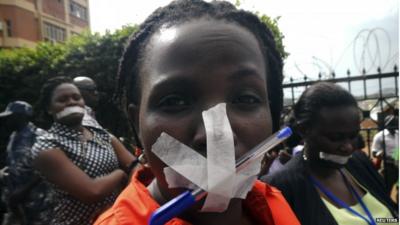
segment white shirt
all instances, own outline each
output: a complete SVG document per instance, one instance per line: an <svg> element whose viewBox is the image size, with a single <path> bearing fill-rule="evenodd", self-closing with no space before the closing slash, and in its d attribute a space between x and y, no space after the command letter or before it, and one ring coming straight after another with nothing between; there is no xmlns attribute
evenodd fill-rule
<svg viewBox="0 0 400 225"><path fill-rule="evenodd" d="M390 134L389 130L385 129L385 130L378 132L374 137L372 145L372 152L377 152L381 151L386 150L386 157L388 157L392 158L394 152L398 150L399 146L399 134L397 130L393 133L395 134ZM384 144L385 142L386 149L385 147L384 149ZM384 143L383 142L383 138L384 139Z"/></svg>

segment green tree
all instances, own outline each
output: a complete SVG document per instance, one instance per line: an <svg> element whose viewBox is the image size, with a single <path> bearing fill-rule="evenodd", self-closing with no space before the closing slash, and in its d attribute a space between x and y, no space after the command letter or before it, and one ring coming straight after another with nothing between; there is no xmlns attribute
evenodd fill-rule
<svg viewBox="0 0 400 225"><path fill-rule="evenodd" d="M13 49L0 49L0 110L5 108L7 103L14 100L23 100L34 104L37 100L39 95L39 91L44 82L50 78L56 76L61 75L73 77L80 76L87 76L93 78L97 84L100 94L100 104L96 111L97 118L101 124L117 136L123 136L128 137L129 130L126 118L118 108L112 101L113 92L116 84L119 59L122 54L125 44L129 36L137 31L138 27L134 25L128 25L114 32L107 32L103 35L87 32L73 37L67 42L62 44L42 43L38 44L36 48L32 49L25 48ZM257 13L262 22L266 24L271 30L277 43L277 47L283 58L287 58L288 54L285 50L282 41L284 36L279 29L278 24L279 17L274 19L262 14ZM242 3L238 0L234 3L238 6Z"/></svg>
<svg viewBox="0 0 400 225"><path fill-rule="evenodd" d="M108 32L103 35L96 33L92 34L88 32L73 37L64 44L40 43L33 49L26 48L10 49L0 49L0 90L0 109L4 109L8 102L16 100L23 100L33 104L37 101L39 95L39 91L44 82L50 78L56 76L61 75L73 77L80 76L87 76L92 78L96 81L99 90L101 94L99 107L97 111L97 115L99 122L117 136L122 136L128 132L128 125L116 105L112 103L111 98L114 90L119 61L123 51L125 43L128 37L137 30L137 26L126 26L112 33Z"/></svg>
<svg viewBox="0 0 400 225"><path fill-rule="evenodd" d="M270 18L272 17L266 15L259 12L256 12L256 14L263 23L271 30L272 34L273 34L277 49L279 52L282 58L285 59L289 56L289 53L285 51L285 47L283 43L284 35L280 30L278 25L279 19L282 17ZM240 7L241 6L243 1L237 0L234 3L236 7Z"/></svg>
<svg viewBox="0 0 400 225"><path fill-rule="evenodd" d="M32 103L36 101L38 95L38 91L44 81L57 71L58 62L63 60L65 50L65 46L60 44L41 43L34 49L22 48L9 50L9 49L0 50L0 89L2 90L0 93L0 107L4 108L7 103L14 100L23 100Z"/></svg>
<svg viewBox="0 0 400 225"><path fill-rule="evenodd" d="M259 17L262 22L270 29L273 34L277 49L279 52L282 58L285 59L289 56L289 53L285 51L285 47L283 43L283 40L285 36L283 34L280 30L278 24L280 17L272 18L264 14L258 14Z"/></svg>

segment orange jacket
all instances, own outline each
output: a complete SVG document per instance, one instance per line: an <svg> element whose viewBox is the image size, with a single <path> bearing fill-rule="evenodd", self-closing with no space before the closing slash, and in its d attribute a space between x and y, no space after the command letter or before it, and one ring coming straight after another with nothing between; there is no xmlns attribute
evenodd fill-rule
<svg viewBox="0 0 400 225"><path fill-rule="evenodd" d="M112 207L99 216L94 225L147 225L151 215L156 209L160 207L158 203L152 198L145 185L149 184L153 176L149 170L142 169L135 172L130 183L119 196ZM257 180L252 189L248 194L243 203L253 221L258 224L267 225L300 225L295 215L279 190ZM165 225L191 225L190 223L178 218L174 218Z"/></svg>

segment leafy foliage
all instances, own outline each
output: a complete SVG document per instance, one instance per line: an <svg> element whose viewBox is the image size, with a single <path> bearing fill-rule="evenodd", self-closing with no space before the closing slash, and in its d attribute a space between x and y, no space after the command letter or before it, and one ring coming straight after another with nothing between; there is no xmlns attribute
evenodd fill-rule
<svg viewBox="0 0 400 225"><path fill-rule="evenodd" d="M283 34L280 30L278 24L280 17L272 18L264 14L259 13L261 12L256 12L256 14L259 18L271 31L274 37L274 39L276 43L277 49L279 52L282 58L285 59L289 56L289 53L285 51L285 47L283 44L283 40L285 36ZM234 6L239 7L243 4L243 2L245 1L235 0Z"/></svg>
<svg viewBox="0 0 400 225"><path fill-rule="evenodd" d="M12 49L0 49L0 90L0 109L4 109L8 102L16 100L24 100L34 105L39 96L39 91L44 82L50 78L56 76L61 75L73 77L80 76L87 76L93 78L97 84L100 94L100 103L96 112L97 118L102 125L118 136L123 136L127 134L128 130L128 126L125 119L111 99L116 80L119 59L122 54L126 40L130 35L137 30L137 26L126 26L112 33L108 32L103 35L97 33L93 34L87 32L73 37L67 42L63 44L55 44L44 42L39 44L33 49L26 48Z"/></svg>
<svg viewBox="0 0 400 225"><path fill-rule="evenodd" d="M54 45L49 43L41 43L34 49L23 48L10 50L6 49L0 51L0 89L2 90L0 93L0 102L2 109L9 101L16 100L24 100L32 103L37 99L38 91L44 81L48 79L49 75L54 73L57 68L58 62L64 59L65 46L58 44Z"/></svg>
<svg viewBox="0 0 400 225"><path fill-rule="evenodd" d="M283 44L284 35L283 34L280 30L278 26L278 22L280 18L281 17L272 18L264 14L260 15L261 14L257 13L260 19L263 23L267 25L268 29L269 27L272 33L273 34L277 49L281 55L282 58L285 59L289 56L289 53L285 51L285 47Z"/></svg>

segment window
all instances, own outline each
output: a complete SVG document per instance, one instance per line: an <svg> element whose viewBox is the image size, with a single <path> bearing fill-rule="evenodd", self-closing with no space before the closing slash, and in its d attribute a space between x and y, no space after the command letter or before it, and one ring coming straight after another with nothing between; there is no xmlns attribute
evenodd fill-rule
<svg viewBox="0 0 400 225"><path fill-rule="evenodd" d="M71 1L70 4L70 14L74 16L83 20L87 21L87 9L83 6L75 2Z"/></svg>
<svg viewBox="0 0 400 225"><path fill-rule="evenodd" d="M45 40L50 41L64 42L66 37L66 33L65 29L49 23L44 23L44 34Z"/></svg>
<svg viewBox="0 0 400 225"><path fill-rule="evenodd" d="M6 19L8 20L6 20L6 25L7 33L8 37L12 37L13 36L12 29L12 24L11 20Z"/></svg>

